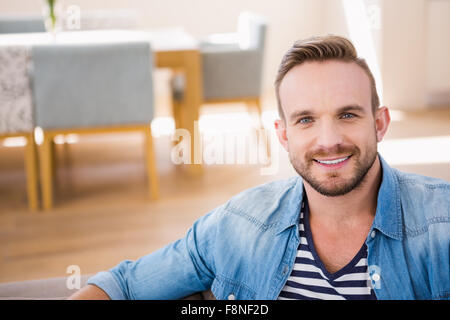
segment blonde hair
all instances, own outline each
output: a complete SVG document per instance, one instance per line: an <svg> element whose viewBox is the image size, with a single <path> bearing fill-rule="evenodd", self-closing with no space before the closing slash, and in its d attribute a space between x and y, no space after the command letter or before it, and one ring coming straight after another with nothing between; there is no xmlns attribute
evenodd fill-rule
<svg viewBox="0 0 450 320"><path fill-rule="evenodd" d="M343 37L331 35L319 36L296 41L290 49L286 53L283 58L279 67L275 83L275 87L278 106L279 116L284 120L284 114L281 105L279 93L279 88L282 81L285 76L293 67L309 61L322 61L335 60L347 62L354 62L364 70L370 79L371 85L372 96L371 100L373 113L379 106L379 100L376 88L376 84L373 76L367 64L364 59L358 57L356 50L352 43L347 39Z"/></svg>

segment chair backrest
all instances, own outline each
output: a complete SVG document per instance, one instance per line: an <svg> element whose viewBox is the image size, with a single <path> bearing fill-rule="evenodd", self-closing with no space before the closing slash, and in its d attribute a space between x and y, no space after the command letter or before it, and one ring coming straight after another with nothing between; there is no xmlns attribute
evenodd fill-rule
<svg viewBox="0 0 450 320"><path fill-rule="evenodd" d="M20 33L41 32L45 32L45 25L42 16L38 15L22 15L18 16L14 15L0 15L0 34L13 33Z"/></svg>
<svg viewBox="0 0 450 320"><path fill-rule="evenodd" d="M127 42L122 43L92 44L88 45L72 44L55 44L35 46L32 49L32 59L33 65L32 82L35 106L36 125L48 129L52 128L59 129L149 123L153 117L154 100L152 74L152 57L149 42Z"/></svg>
<svg viewBox="0 0 450 320"><path fill-rule="evenodd" d="M266 19L262 16L255 13L249 12L242 12L239 16L238 20L238 24L237 31L239 39L239 45L241 49L263 49L265 44L265 40L267 25Z"/></svg>

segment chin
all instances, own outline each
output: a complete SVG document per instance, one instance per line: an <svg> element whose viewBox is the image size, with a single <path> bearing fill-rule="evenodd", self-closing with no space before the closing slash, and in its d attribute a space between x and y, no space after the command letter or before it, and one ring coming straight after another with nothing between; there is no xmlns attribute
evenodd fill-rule
<svg viewBox="0 0 450 320"><path fill-rule="evenodd" d="M310 186L319 193L325 196L330 197L336 197L345 195L349 193L358 187L359 183L355 185L355 182L351 181L352 182L342 183L332 183L326 182L321 184L311 183L309 182Z"/></svg>

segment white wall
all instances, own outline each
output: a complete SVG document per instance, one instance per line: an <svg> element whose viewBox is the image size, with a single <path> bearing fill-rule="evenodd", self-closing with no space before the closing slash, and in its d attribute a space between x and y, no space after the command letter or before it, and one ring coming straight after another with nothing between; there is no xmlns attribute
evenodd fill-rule
<svg viewBox="0 0 450 320"><path fill-rule="evenodd" d="M326 0L324 4L324 17L323 33L340 35L351 39L357 50L359 56L364 58L369 66L374 76L380 101L383 102L383 81L380 68L382 64L381 17L382 5L381 0Z"/></svg>
<svg viewBox="0 0 450 320"><path fill-rule="evenodd" d="M380 9L381 26L380 30L371 30L381 70L383 90L383 101L385 105L395 108L404 109L420 109L425 108L433 102L450 106L450 0L364 0L366 5L374 4L379 5ZM350 33L347 27L344 9L341 0L324 0L324 20L323 33L333 33L349 37Z"/></svg>
<svg viewBox="0 0 450 320"><path fill-rule="evenodd" d="M273 92L272 85L280 61L283 54L295 40L315 35L331 33L340 35L349 36L342 0L175 0L64 0L62 4L78 4L82 10L125 8L137 8L141 16L140 27L145 28L155 28L177 26L184 26L187 31L198 37L217 32L234 32L239 12L245 10L251 10L265 15L269 22L264 73L264 88ZM381 9L381 30L373 32L379 64L381 68L383 88L383 100L386 105L396 108L424 108L427 104L427 98L430 92L438 90L450 93L450 0L364 0L365 4L378 3ZM42 1L32 0L16 0L12 1L0 1L0 13L24 12L40 12Z"/></svg>
<svg viewBox="0 0 450 320"><path fill-rule="evenodd" d="M424 108L426 104L425 99L427 79L426 81L426 49L427 5L426 0L385 0L383 4L383 16L382 45L383 59L382 72L383 78L385 103L396 108L413 108L415 109Z"/></svg>
<svg viewBox="0 0 450 320"><path fill-rule="evenodd" d="M430 0L428 4L427 56L427 102L433 105L439 105L443 104L450 105L450 1L446 0Z"/></svg>

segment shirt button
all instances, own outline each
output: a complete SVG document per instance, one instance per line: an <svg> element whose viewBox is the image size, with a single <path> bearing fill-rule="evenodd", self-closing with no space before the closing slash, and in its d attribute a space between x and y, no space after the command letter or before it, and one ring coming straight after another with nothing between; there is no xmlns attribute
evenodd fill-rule
<svg viewBox="0 0 450 320"><path fill-rule="evenodd" d="M287 274L288 270L288 266L285 266L283 269L282 274L285 275Z"/></svg>
<svg viewBox="0 0 450 320"><path fill-rule="evenodd" d="M371 233L371 237L372 239L375 238L376 234L376 232L374 229Z"/></svg>
<svg viewBox="0 0 450 320"><path fill-rule="evenodd" d="M376 273L372 275L372 280L375 281L375 282L380 280L380 275Z"/></svg>
<svg viewBox="0 0 450 320"><path fill-rule="evenodd" d="M228 297L228 300L235 300L235 295L234 294L230 294Z"/></svg>

